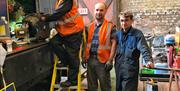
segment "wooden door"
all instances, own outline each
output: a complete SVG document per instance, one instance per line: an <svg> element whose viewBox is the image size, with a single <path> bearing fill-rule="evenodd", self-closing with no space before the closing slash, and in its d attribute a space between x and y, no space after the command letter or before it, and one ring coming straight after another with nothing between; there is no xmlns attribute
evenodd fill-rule
<svg viewBox="0 0 180 91"><path fill-rule="evenodd" d="M88 10L88 14L85 14L81 15L85 18L84 19L85 24L87 24L91 22L94 18L94 7L97 2L103 2L107 5L108 9L105 18L106 16L106 19L115 23L116 25L117 23L117 18L119 10L117 8L117 3L115 3L119 1L117 0L77 0L78 6L80 8L87 8Z"/></svg>

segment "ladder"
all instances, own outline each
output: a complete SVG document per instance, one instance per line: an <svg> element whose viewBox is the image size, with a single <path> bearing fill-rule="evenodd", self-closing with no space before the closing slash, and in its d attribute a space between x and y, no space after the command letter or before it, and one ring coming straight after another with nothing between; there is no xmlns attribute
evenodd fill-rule
<svg viewBox="0 0 180 91"><path fill-rule="evenodd" d="M80 65L79 69L78 78L78 85L76 86L71 86L67 88L64 88L60 87L60 84L55 84L57 76L57 71L58 69L61 73L62 70L66 70L68 74L68 68L66 67L57 67L58 60L57 56L55 56L54 61L55 62L54 65L52 77L50 89L50 91L86 91L87 89L87 82L86 75L87 71L86 69L82 69L84 68ZM83 39L82 43L83 42L80 47L79 56L80 61L82 61L82 50L83 46L86 42L86 38L85 29L83 32ZM59 88L56 90L54 89ZM63 90L64 89L66 90Z"/></svg>
<svg viewBox="0 0 180 91"><path fill-rule="evenodd" d="M76 86L64 87L60 87L60 84L55 82L59 82L57 80L57 75L58 71L59 71L61 75L62 71L66 71L67 72L66 75L68 72L68 67L58 67L57 64L58 64L57 59L58 59L55 55L55 60L53 72L52 77L50 91L86 91L87 89L87 82L86 75L87 71L86 69L82 69L82 68L80 65L78 76L78 85ZM63 80L63 78L67 79L67 77L63 76L61 78L61 83Z"/></svg>

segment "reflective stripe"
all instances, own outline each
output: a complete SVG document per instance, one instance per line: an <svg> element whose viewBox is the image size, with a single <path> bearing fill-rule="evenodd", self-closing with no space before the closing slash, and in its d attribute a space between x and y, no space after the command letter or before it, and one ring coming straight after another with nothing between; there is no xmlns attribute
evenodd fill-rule
<svg viewBox="0 0 180 91"><path fill-rule="evenodd" d="M88 43L87 46L89 49L91 45L91 43Z"/></svg>
<svg viewBox="0 0 180 91"><path fill-rule="evenodd" d="M78 11L74 16L68 18L62 21L58 21L57 23L61 25L63 25L72 21L77 17L79 16L79 15Z"/></svg>
<svg viewBox="0 0 180 91"><path fill-rule="evenodd" d="M60 5L64 0L59 0L56 2L55 9L58 9Z"/></svg>
<svg viewBox="0 0 180 91"><path fill-rule="evenodd" d="M108 23L108 29L106 37L110 36L111 27L111 23Z"/></svg>
<svg viewBox="0 0 180 91"><path fill-rule="evenodd" d="M95 24L94 23L93 21L88 27L87 32L89 33L91 26ZM89 48L90 50L91 44L92 43L88 43L88 39L87 41L87 48ZM88 37L88 34L87 35Z"/></svg>
<svg viewBox="0 0 180 91"><path fill-rule="evenodd" d="M107 49L111 49L111 47L109 46L99 46L98 49L101 49L106 50Z"/></svg>
<svg viewBox="0 0 180 91"><path fill-rule="evenodd" d="M110 35L111 31L111 23L108 23L107 31L106 38L107 38L106 43L104 46L99 46L99 49L111 49L110 45L109 47L110 39L110 37L111 33Z"/></svg>
<svg viewBox="0 0 180 91"><path fill-rule="evenodd" d="M105 46L109 47L110 39L110 37L111 33L110 35L111 31L111 23L108 23L108 27L107 30L108 28L106 38L107 38L106 45Z"/></svg>
<svg viewBox="0 0 180 91"><path fill-rule="evenodd" d="M100 44L98 48L99 49L111 49L110 45L109 47L110 39L110 37L111 33L110 35L111 31L111 23L108 23L107 30L106 38L107 38L106 44L102 46ZM89 49L91 45L91 43L88 43L87 46ZM88 31L89 33L90 28L89 26Z"/></svg>

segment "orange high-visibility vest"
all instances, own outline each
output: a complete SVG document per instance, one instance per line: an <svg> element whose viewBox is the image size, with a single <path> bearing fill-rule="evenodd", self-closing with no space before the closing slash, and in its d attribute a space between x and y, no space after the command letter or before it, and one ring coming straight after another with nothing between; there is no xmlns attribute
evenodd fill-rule
<svg viewBox="0 0 180 91"><path fill-rule="evenodd" d="M101 26L98 35L99 33L99 45L97 53L99 55L97 55L100 62L103 63L107 62L110 56L111 46L111 44L110 37L113 26L114 25L106 20L104 20L103 24ZM92 39L94 34L94 29L95 31L94 26L95 28L95 24L94 22L90 24L88 32L88 36L87 45L85 51L86 51L85 54L85 58L88 59L90 55L89 51L90 53L90 51Z"/></svg>
<svg viewBox="0 0 180 91"><path fill-rule="evenodd" d="M78 12L78 8L77 8L75 3L74 2L72 8L66 15L65 13L65 17L64 15L62 19L62 17L58 20L57 24L56 29L61 36L65 36L80 32L81 31L83 30L84 26L84 24L82 16L80 16L80 14ZM59 7L60 4L61 6L60 2L61 4L61 0L59 2L59 4L57 1L55 8Z"/></svg>

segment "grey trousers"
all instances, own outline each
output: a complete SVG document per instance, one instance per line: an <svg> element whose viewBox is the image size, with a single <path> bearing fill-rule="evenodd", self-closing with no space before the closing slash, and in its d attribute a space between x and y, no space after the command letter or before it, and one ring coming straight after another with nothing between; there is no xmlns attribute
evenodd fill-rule
<svg viewBox="0 0 180 91"><path fill-rule="evenodd" d="M100 85L101 91L111 91L111 83L110 76L110 72L105 71L105 63L100 63L96 56L90 56L89 61L88 59L87 73L88 89L88 91L97 91L98 87L98 79L100 83Z"/></svg>

